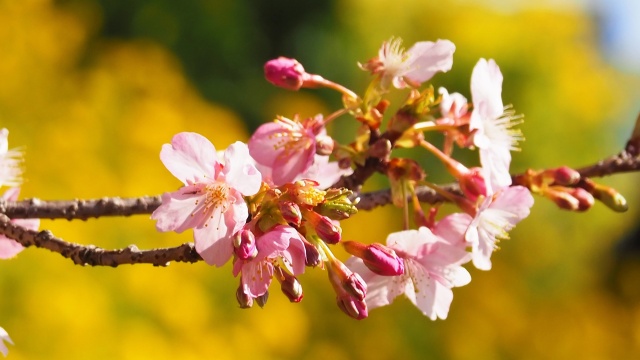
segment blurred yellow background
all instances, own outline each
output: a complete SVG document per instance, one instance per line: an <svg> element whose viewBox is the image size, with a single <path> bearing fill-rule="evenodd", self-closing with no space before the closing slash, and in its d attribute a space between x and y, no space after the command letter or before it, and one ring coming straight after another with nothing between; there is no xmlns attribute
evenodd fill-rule
<svg viewBox="0 0 640 360"><path fill-rule="evenodd" d="M640 105L638 72L616 70L608 61L600 42L601 22L583 7L515 6L486 5L478 1L393 1L350 0L329 2L316 11L310 2L275 1L273 7L287 9L279 18L260 1L201 1L175 5L170 1L102 1L0 0L0 126L10 129L10 146L26 149L26 180L22 198L60 199L155 195L180 186L159 161L159 148L179 131L197 131L210 139L219 150L236 140L247 140L252 128L278 114L287 116L330 111L338 105L338 95L321 90L290 93L271 87L261 77L261 63L278 54L299 58L306 68L361 92L369 78L355 65L375 55L382 41L394 36L404 37L406 47L419 40L449 39L457 45L452 72L437 75L432 83L469 96L469 77L478 57L495 58L505 76L503 100L525 115L523 151L514 155L513 171L562 165L583 166L621 150L631 129ZM630 359L640 357L640 256L616 251L617 244L639 224L639 174L626 174L600 180L624 192L631 211L618 215L599 205L585 214L563 212L539 197L530 217L520 224L494 256L494 269L488 272L471 270L473 281L456 290L448 320L432 322L405 300L372 312L367 320L357 322L339 312L324 272L315 269L300 277L306 294L301 304L290 304L275 286L265 309L238 310L234 296L237 285L228 265L220 270L201 263L156 268L144 265L103 268L80 267L48 250L29 248L14 259L0 262L0 324L13 338L9 359L225 359L264 358L351 359L355 358L450 359ZM191 234L158 234L147 216L81 221L42 221L42 227L71 242L114 248L135 244L142 248L174 246L191 240ZM345 239L383 242L385 233L401 229L398 212L391 207L361 214L343 223Z"/></svg>

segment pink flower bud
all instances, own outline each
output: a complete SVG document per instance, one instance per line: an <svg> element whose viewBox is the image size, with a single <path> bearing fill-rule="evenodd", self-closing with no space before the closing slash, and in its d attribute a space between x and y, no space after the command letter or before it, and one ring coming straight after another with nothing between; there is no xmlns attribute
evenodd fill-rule
<svg viewBox="0 0 640 360"><path fill-rule="evenodd" d="M341 239L341 228L333 223L332 220L327 217L323 216L321 221L315 229L319 237L324 241L329 244L334 244L338 243Z"/></svg>
<svg viewBox="0 0 640 360"><path fill-rule="evenodd" d="M465 195L468 198L472 201L476 201L479 196L487 196L486 180L483 173L482 168L474 167L465 172L460 176L459 180L459 184L462 191Z"/></svg>
<svg viewBox="0 0 640 360"><path fill-rule="evenodd" d="M289 201L285 201L278 203L279 209L281 213L283 218L286 222L292 226L297 227L301 225L302 218L302 214L298 205L293 202Z"/></svg>
<svg viewBox="0 0 640 360"><path fill-rule="evenodd" d="M342 243L346 251L351 254L362 259L364 263L370 270L379 275L388 276L396 276L404 274L404 261L397 255L393 249L378 243L367 245L353 241L344 241Z"/></svg>
<svg viewBox="0 0 640 360"><path fill-rule="evenodd" d="M316 246L307 241L306 239L302 238L305 249L305 265L311 267L315 267L321 264L322 260L319 252Z"/></svg>
<svg viewBox="0 0 640 360"><path fill-rule="evenodd" d="M359 300L364 300L365 296L366 296L367 286L365 282L360 275L352 271L340 261L336 259L331 259L328 263L328 271L329 279L336 293L339 297L345 293Z"/></svg>
<svg viewBox="0 0 640 360"><path fill-rule="evenodd" d="M594 205L595 201L594 197L589 192L582 188L572 188L570 193L574 198L578 200L579 204L578 211L585 211L589 209Z"/></svg>
<svg viewBox="0 0 640 360"><path fill-rule="evenodd" d="M291 90L299 90L308 76L303 67L297 60L284 57L280 57L269 61L264 65L265 78L270 82L276 86Z"/></svg>
<svg viewBox="0 0 640 360"><path fill-rule="evenodd" d="M559 208L572 211L577 211L580 207L580 202L573 195L566 191L565 192L566 188L560 187L550 187L545 190L544 191L543 195L553 201Z"/></svg>
<svg viewBox="0 0 640 360"><path fill-rule="evenodd" d="M566 166L561 166L561 167L544 171L543 176L546 177L550 177L553 179L553 183L557 185L562 185L567 186L576 184L580 180L581 176L579 172L573 169Z"/></svg>
<svg viewBox="0 0 640 360"><path fill-rule="evenodd" d="M234 234L233 244L234 244L235 253L239 259L244 260L250 260L256 257L258 253L255 236L250 230L246 229L242 229Z"/></svg>
<svg viewBox="0 0 640 360"><path fill-rule="evenodd" d="M296 277L282 270L281 268L277 267L275 270L276 279L280 282L281 286L281 290L285 295L291 302L300 302L303 297L303 291L302 287L300 283Z"/></svg>
<svg viewBox="0 0 640 360"><path fill-rule="evenodd" d="M346 314L351 317L358 320L365 319L368 315L368 311L366 303L362 300L359 300L351 296L345 295L347 296L339 296L336 298L338 307Z"/></svg>

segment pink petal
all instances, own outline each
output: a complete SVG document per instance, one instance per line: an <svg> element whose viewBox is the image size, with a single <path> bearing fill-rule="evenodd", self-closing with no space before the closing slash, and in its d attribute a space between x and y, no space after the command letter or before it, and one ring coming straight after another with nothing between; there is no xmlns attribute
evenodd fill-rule
<svg viewBox="0 0 640 360"><path fill-rule="evenodd" d="M157 221L156 226L157 230L163 232L170 231L183 232L184 230L198 226L206 220L206 216L203 212L202 207L204 203L204 196L197 193L203 185L193 185L184 187L172 193L166 193L162 195L162 203L152 214L150 218Z"/></svg>
<svg viewBox="0 0 640 360"><path fill-rule="evenodd" d="M20 253L24 248L21 244L15 241L4 236L0 236L0 259L8 259L13 257Z"/></svg>
<svg viewBox="0 0 640 360"><path fill-rule="evenodd" d="M250 156L247 145L241 142L235 142L228 147L224 154L224 161L225 165L224 169L225 177L225 181L232 187L241 192L244 196L254 195L261 187L262 177L254 165L253 160Z"/></svg>
<svg viewBox="0 0 640 360"><path fill-rule="evenodd" d="M273 266L271 263L264 261L254 261L246 262L242 269L242 280L245 293L255 298L265 294L272 280L273 274Z"/></svg>
<svg viewBox="0 0 640 360"><path fill-rule="evenodd" d="M6 190L4 194L2 195L2 199L6 200L7 201L16 201L18 198L20 191L20 187L14 187Z"/></svg>
<svg viewBox="0 0 640 360"><path fill-rule="evenodd" d="M196 250L207 264L219 267L223 266L232 256L233 252L232 235L234 234L229 234L227 227L223 221L216 222L214 217L206 226L194 229L194 237Z"/></svg>
<svg viewBox="0 0 640 360"><path fill-rule="evenodd" d="M167 168L172 174L186 185L201 181L207 177L210 181L215 179L220 166L217 160L216 152L215 148L211 142L203 136L196 133L183 132L173 136L171 144L163 145L160 155L161 160Z"/></svg>
<svg viewBox="0 0 640 360"><path fill-rule="evenodd" d="M498 66L492 58L488 61L484 59L480 59L473 70L471 80L471 86L472 100L474 107L479 110L482 118L496 118L503 113L503 103L501 98L503 77Z"/></svg>
<svg viewBox="0 0 640 360"><path fill-rule="evenodd" d="M430 79L438 72L445 72L451 69L453 61L453 54L455 50L455 45L451 42L447 40L438 40L436 43L427 41L415 43L407 52L410 63L405 65L410 69L404 76L415 82L421 83Z"/></svg>

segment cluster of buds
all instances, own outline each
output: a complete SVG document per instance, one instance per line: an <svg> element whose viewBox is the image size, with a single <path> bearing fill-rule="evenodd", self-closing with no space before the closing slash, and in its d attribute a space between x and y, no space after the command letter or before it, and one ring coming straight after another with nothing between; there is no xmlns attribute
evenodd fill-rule
<svg viewBox="0 0 640 360"><path fill-rule="evenodd" d="M561 167L536 171L529 169L524 173L514 177L514 182L520 185L525 186L533 192L541 195L553 201L559 208L572 211L585 211L590 209L594 204L597 199L611 209L618 212L623 212L627 210L627 203L623 196L613 188L597 183L590 179L581 177L579 172L566 166Z"/></svg>

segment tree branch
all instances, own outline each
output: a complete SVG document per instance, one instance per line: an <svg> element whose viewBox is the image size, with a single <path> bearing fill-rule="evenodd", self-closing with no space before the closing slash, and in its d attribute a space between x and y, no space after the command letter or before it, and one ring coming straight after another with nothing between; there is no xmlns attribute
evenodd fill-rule
<svg viewBox="0 0 640 360"><path fill-rule="evenodd" d="M171 261L194 263L203 260L195 250L193 243L186 243L176 247L145 250L140 250L134 245L119 250L108 250L91 245L86 246L67 242L54 236L49 230L39 231L29 230L13 223L6 215L0 214L0 234L17 241L25 247L33 246L50 250L72 260L76 265L105 266L115 267L126 264L151 264L155 266L168 266Z"/></svg>

